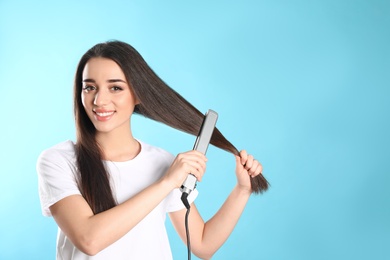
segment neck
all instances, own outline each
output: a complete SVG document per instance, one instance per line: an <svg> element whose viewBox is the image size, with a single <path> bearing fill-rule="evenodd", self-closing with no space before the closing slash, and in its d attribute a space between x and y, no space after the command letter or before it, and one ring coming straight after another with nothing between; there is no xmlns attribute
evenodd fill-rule
<svg viewBox="0 0 390 260"><path fill-rule="evenodd" d="M123 130L119 130L106 133L104 132L98 132L96 135L96 140L103 154L102 155L104 160L115 161L125 161L130 160L137 156L140 151L140 145L136 139L133 136L130 129Z"/></svg>

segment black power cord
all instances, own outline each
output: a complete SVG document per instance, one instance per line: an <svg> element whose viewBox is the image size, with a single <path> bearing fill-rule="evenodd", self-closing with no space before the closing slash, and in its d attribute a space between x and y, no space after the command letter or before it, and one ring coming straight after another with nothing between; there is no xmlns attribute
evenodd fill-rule
<svg viewBox="0 0 390 260"><path fill-rule="evenodd" d="M181 198L181 199L183 203L187 209L187 211L185 217L185 226L186 232L187 246L188 260L191 260L191 250L190 237L188 223L188 218L190 211L190 205L189 205L187 197L188 197L188 193L184 192L183 191Z"/></svg>

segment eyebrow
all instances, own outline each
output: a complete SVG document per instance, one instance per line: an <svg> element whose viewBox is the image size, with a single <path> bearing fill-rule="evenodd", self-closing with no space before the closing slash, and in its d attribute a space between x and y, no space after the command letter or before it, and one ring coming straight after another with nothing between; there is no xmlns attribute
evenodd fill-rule
<svg viewBox="0 0 390 260"><path fill-rule="evenodd" d="M119 82L127 83L127 82L121 79L111 79L107 80L108 83L112 83ZM97 82L93 79L84 79L83 82L91 83L95 83Z"/></svg>

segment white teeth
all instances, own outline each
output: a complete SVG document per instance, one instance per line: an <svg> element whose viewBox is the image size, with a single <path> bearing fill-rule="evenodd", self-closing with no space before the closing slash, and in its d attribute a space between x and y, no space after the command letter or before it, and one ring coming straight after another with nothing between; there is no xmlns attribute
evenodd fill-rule
<svg viewBox="0 0 390 260"><path fill-rule="evenodd" d="M102 113L96 112L97 115L103 117L109 116L113 114L115 112L104 112Z"/></svg>

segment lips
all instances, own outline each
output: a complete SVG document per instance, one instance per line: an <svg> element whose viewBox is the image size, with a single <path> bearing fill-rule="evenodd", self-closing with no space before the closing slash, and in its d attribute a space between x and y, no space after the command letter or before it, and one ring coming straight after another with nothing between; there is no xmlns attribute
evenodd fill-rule
<svg viewBox="0 0 390 260"><path fill-rule="evenodd" d="M114 115L115 111L109 111L97 110L92 111L94 112L94 116L96 120L101 121L107 121Z"/></svg>
<svg viewBox="0 0 390 260"><path fill-rule="evenodd" d="M98 113L100 112L95 112L98 116L102 117L106 117L111 115L115 112L102 112Z"/></svg>

